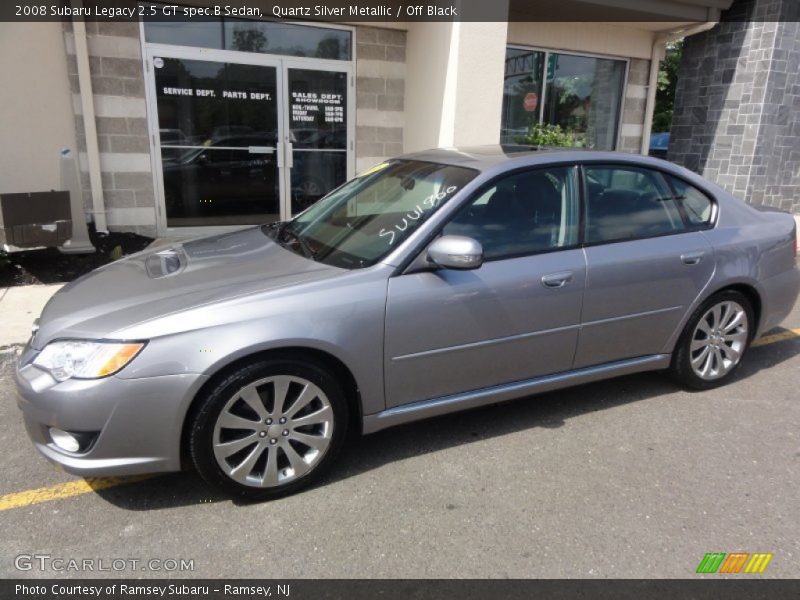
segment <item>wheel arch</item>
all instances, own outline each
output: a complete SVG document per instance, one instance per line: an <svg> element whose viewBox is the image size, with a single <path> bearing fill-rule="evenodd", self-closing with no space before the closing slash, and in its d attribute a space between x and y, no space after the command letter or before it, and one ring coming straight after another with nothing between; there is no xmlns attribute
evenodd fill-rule
<svg viewBox="0 0 800 600"><path fill-rule="evenodd" d="M754 323L751 330L753 337L759 329L763 309L761 296L756 287L749 283L740 282L727 285L715 290L702 300L705 302L715 295L727 291L737 291L746 297L749 301L753 310L754 318Z"/></svg>
<svg viewBox="0 0 800 600"><path fill-rule="evenodd" d="M185 466L191 464L188 453L190 424L194 418L200 406L200 400L207 391L235 370L255 360L277 358L298 360L311 362L330 371L340 382L350 408L350 425L353 431L362 432L362 406L359 387L351 369L340 359L327 351L310 347L293 345L256 351L240 356L225 364L219 365L194 395L185 413L181 427L180 446L181 464Z"/></svg>
<svg viewBox="0 0 800 600"><path fill-rule="evenodd" d="M751 328L752 335L755 336L758 330L762 315L763 303L761 296L754 282L747 281L726 282L725 285L708 290L697 299L686 312L681 321L662 351L665 353L674 354L676 348L684 336L688 322L695 310L717 294L727 291L736 291L743 294L750 302L754 313L755 326Z"/></svg>

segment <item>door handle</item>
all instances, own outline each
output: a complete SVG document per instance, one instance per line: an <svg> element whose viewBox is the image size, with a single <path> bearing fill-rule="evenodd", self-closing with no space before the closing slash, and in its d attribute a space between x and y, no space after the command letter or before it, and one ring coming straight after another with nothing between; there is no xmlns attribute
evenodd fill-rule
<svg viewBox="0 0 800 600"><path fill-rule="evenodd" d="M289 142L286 142L285 161L285 166L288 168L293 168L293 144Z"/></svg>
<svg viewBox="0 0 800 600"><path fill-rule="evenodd" d="M681 255L681 260L684 264L689 265L695 265L699 263L702 259L705 253L706 252L701 251L690 253Z"/></svg>
<svg viewBox="0 0 800 600"><path fill-rule="evenodd" d="M572 272L559 272L542 276L541 281L544 286L550 288L560 288L564 286L572 280L573 274Z"/></svg>

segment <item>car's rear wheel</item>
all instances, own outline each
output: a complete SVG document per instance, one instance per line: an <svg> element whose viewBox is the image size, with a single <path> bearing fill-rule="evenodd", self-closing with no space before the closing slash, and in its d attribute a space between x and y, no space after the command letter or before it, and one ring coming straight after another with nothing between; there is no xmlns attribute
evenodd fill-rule
<svg viewBox="0 0 800 600"><path fill-rule="evenodd" d="M348 407L340 386L334 377L323 368L314 364L292 360L264 360L240 368L213 387L202 399L191 426L189 443L191 456L197 470L208 483L232 495L257 500L271 499L293 493L317 481L331 465L345 438L348 421Z"/></svg>
<svg viewBox="0 0 800 600"><path fill-rule="evenodd" d="M753 336L754 315L751 303L745 295L733 290L728 290L715 295L698 308L690 318L679 341L674 354L671 370L676 379L685 386L694 389L708 389L722 385L729 381L739 366Z"/></svg>

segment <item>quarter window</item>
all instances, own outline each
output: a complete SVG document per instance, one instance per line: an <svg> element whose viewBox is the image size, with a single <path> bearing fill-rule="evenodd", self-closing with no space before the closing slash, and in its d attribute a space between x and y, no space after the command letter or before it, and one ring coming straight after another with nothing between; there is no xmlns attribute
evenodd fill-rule
<svg viewBox="0 0 800 600"><path fill-rule="evenodd" d="M574 169L569 167L523 171L503 178L481 193L460 211L443 229L444 235L461 235L473 238L482 244L485 258L489 260L536 253L577 245L577 210Z"/></svg>
<svg viewBox="0 0 800 600"><path fill-rule="evenodd" d="M702 228L708 225L711 219L713 203L707 195L691 185L682 180L670 175L665 175L675 193L676 200L683 206L686 217L690 225L697 228Z"/></svg>
<svg viewBox="0 0 800 600"><path fill-rule="evenodd" d="M685 228L675 198L659 173L652 170L621 166L585 166L584 171L586 206L585 213L585 243L598 243L651 237L683 232Z"/></svg>

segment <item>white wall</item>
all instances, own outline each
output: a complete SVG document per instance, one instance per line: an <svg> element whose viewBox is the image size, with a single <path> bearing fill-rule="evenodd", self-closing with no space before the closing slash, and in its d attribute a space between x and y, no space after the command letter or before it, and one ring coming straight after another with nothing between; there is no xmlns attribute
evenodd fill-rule
<svg viewBox="0 0 800 600"><path fill-rule="evenodd" d="M416 22L409 26L407 37L406 66L404 151L409 152L439 146L442 132L443 116L448 99L445 94L450 54L452 32L454 24L445 22Z"/></svg>
<svg viewBox="0 0 800 600"><path fill-rule="evenodd" d="M60 188L59 151L64 147L76 149L74 123L61 22L26 23L0 23L0 99L0 134L3 140L3 148L0 152L0 193L46 191Z"/></svg>
<svg viewBox="0 0 800 600"><path fill-rule="evenodd" d="M435 147L463 146L498 143L499 139L503 86L503 69L506 44L506 23L442 23L412 23L408 31L406 91L406 120L404 136L404 144L406 152Z"/></svg>
<svg viewBox="0 0 800 600"><path fill-rule="evenodd" d="M506 44L506 22L464 22L459 24L458 74L455 97L456 109L453 145L463 146L499 143L501 124Z"/></svg>

